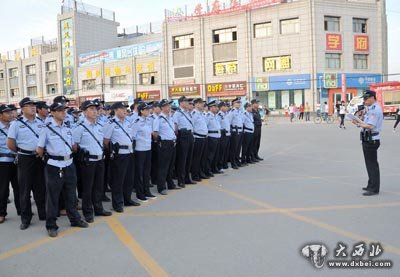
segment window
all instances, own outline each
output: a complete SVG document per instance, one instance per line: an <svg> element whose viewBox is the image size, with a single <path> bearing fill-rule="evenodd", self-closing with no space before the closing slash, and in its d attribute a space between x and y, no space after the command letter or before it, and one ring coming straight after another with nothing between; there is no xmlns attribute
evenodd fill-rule
<svg viewBox="0 0 400 277"><path fill-rule="evenodd" d="M281 56L267 57L263 58L263 70L264 72L277 71L283 71L292 69L292 64L291 55L284 55L286 56Z"/></svg>
<svg viewBox="0 0 400 277"><path fill-rule="evenodd" d="M355 18L353 18L353 32L356 33L367 33L367 19Z"/></svg>
<svg viewBox="0 0 400 277"><path fill-rule="evenodd" d="M46 72L50 72L57 71L57 66L56 61L48 61L50 62L46 62L45 66Z"/></svg>
<svg viewBox="0 0 400 277"><path fill-rule="evenodd" d="M177 36L173 38L174 42L173 49L180 49L194 47L194 35L192 34L189 35Z"/></svg>
<svg viewBox="0 0 400 277"><path fill-rule="evenodd" d="M145 73L139 74L139 81L141 85L152 85L157 83L157 72L152 72L148 73Z"/></svg>
<svg viewBox="0 0 400 277"><path fill-rule="evenodd" d="M3 79L4 79L4 71L0 71L0 80Z"/></svg>
<svg viewBox="0 0 400 277"><path fill-rule="evenodd" d="M254 24L254 37L256 38L260 38L272 36L272 23L270 22L265 22L267 23Z"/></svg>
<svg viewBox="0 0 400 277"><path fill-rule="evenodd" d="M27 75L31 75L36 74L36 66L34 65L28 65L30 66L26 66L26 73Z"/></svg>
<svg viewBox="0 0 400 277"><path fill-rule="evenodd" d="M13 69L9 69L9 77L11 78L18 77L18 69L16 68L11 68Z"/></svg>
<svg viewBox="0 0 400 277"><path fill-rule="evenodd" d="M0 90L0 98L5 98L6 97L5 90Z"/></svg>
<svg viewBox="0 0 400 277"><path fill-rule="evenodd" d="M384 91L383 93L384 105L400 105L400 91Z"/></svg>
<svg viewBox="0 0 400 277"><path fill-rule="evenodd" d="M237 65L238 65L237 61L232 61L228 62L214 63L214 76L232 75L238 73Z"/></svg>
<svg viewBox="0 0 400 277"><path fill-rule="evenodd" d="M339 32L340 30L340 17L326 16L324 18L324 30L327 31Z"/></svg>
<svg viewBox="0 0 400 277"><path fill-rule="evenodd" d="M36 86L34 87L28 87L27 90L27 96L33 97L37 96L37 88Z"/></svg>
<svg viewBox="0 0 400 277"><path fill-rule="evenodd" d="M19 88L12 88L14 89L10 89L11 95L11 97L19 97Z"/></svg>
<svg viewBox="0 0 400 277"><path fill-rule="evenodd" d="M47 85L47 93L48 95L52 95L56 94L58 89L57 84L49 84L51 85Z"/></svg>
<svg viewBox="0 0 400 277"><path fill-rule="evenodd" d="M341 54L331 53L327 53L325 54L326 68L331 69L340 69L341 67Z"/></svg>
<svg viewBox="0 0 400 277"><path fill-rule="evenodd" d="M366 54L354 54L354 60L353 58L354 64L354 69L368 69L368 55Z"/></svg>
<svg viewBox="0 0 400 277"><path fill-rule="evenodd" d="M292 18L294 19L289 19L281 20L280 23L280 28L281 34L291 34L300 33L300 25L299 18Z"/></svg>
<svg viewBox="0 0 400 277"><path fill-rule="evenodd" d="M237 28L235 27L236 28L231 28L216 30L213 31L213 42L216 43L223 43L228 42L237 41Z"/></svg>
<svg viewBox="0 0 400 277"><path fill-rule="evenodd" d="M119 76L111 77L111 88L119 88L123 87L123 89L126 85L127 84L126 75L122 75L124 76Z"/></svg>
<svg viewBox="0 0 400 277"><path fill-rule="evenodd" d="M87 80L83 80L82 83L82 87L83 91L89 90L93 90L96 89L96 79L89 79Z"/></svg>

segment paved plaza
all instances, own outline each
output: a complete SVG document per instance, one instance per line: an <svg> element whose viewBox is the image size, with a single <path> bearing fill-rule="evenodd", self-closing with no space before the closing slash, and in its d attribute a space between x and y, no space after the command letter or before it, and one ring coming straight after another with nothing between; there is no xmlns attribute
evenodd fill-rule
<svg viewBox="0 0 400 277"><path fill-rule="evenodd" d="M60 235L54 239L48 237L43 223L35 215L31 227L25 231L19 231L20 221L16 214L13 204L9 204L9 214L5 223L0 226L0 277L99 276L243 277L290 276L400 276L400 225L397 221L400 217L400 133L392 133L392 120L385 120L379 157L381 169L381 192L379 196L363 197L361 188L366 185L367 177L357 129L348 123L347 130L340 130L337 124L332 125L296 122L291 124L284 119L272 119L268 125L263 127L262 147L260 155L265 158L263 162L236 170L227 170L224 174L182 190L169 192L169 196L161 196L137 208L127 208L125 213L107 218L97 218L89 229L70 228L66 217L59 219ZM317 270L301 253L302 247L308 244L323 244L328 248L327 260L334 260L335 249L339 242L348 246L348 256L352 254L353 246L364 241L369 250L370 243L380 243L384 252L376 259L393 261L392 269L333 269L326 266Z"/></svg>

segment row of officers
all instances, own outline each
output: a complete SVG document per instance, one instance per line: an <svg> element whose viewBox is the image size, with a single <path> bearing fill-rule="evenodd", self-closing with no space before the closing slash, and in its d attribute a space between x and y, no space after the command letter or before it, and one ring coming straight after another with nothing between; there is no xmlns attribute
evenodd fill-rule
<svg viewBox="0 0 400 277"><path fill-rule="evenodd" d="M138 206L143 202L156 198L149 188L155 185L160 195L166 195L169 190L182 189L186 186L220 174L230 167L234 169L261 161L258 155L260 144L262 124L257 100L253 100L241 109L241 98L236 98L230 102L222 102L212 101L207 103L200 98L190 100L184 96L178 99L179 107L172 109L172 101L164 99L159 102L147 103L137 98L128 111L128 105L122 102L114 103L111 107L111 114L107 116L102 102L97 100L86 100L80 107L82 114L74 117L67 113L68 107L68 99L63 96L55 98L50 106L27 97L20 101L21 114L17 116L16 107L11 105L0 105L0 223L4 222L7 215L7 206L10 182L13 189L15 206L21 218L20 230L29 228L33 216L31 204L31 193L36 203L39 220L45 221L49 236L54 237L58 235L57 218L60 214L60 209L65 209L72 227L86 228L93 222L95 216L111 216L112 212L103 207L105 189L110 185L113 211L121 214L126 206ZM77 192L82 201L83 219L77 209ZM132 192L136 192L136 200L132 199Z"/></svg>

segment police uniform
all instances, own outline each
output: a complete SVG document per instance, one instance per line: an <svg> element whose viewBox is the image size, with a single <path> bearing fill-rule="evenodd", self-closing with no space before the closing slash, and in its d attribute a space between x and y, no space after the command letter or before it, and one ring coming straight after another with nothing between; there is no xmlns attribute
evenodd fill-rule
<svg viewBox="0 0 400 277"><path fill-rule="evenodd" d="M196 109L191 112L194 129L193 136L194 134L194 148L193 153L194 153L192 161L191 171L192 179L195 181L200 181L203 179L210 178L206 174L206 172L202 166L207 163L207 143L208 129L207 124L206 117L202 111ZM199 103L204 101L200 98L198 98L193 100L195 104Z"/></svg>
<svg viewBox="0 0 400 277"><path fill-rule="evenodd" d="M243 114L243 128L244 130L243 135L242 152L241 163L245 165L245 164L250 163L254 163L253 153L253 149L254 127L254 122L253 113L251 112L245 111ZM250 103L246 103L245 107L246 109L249 105L250 107Z"/></svg>
<svg viewBox="0 0 400 277"><path fill-rule="evenodd" d="M151 152L151 181L150 185L152 188L152 184L156 185L157 184L158 172L158 162L159 156L158 145L156 141L152 139ZM153 127L155 119L159 116L157 113L153 112L148 118L149 123L153 130ZM151 104L153 108L159 106L159 103L156 101L152 102L151 103Z"/></svg>
<svg viewBox="0 0 400 277"><path fill-rule="evenodd" d="M3 223L7 214L7 203L9 195L9 184L11 183L13 190L14 197L14 201L18 216L20 214L19 187L17 177L17 168L14 162L16 157L16 153L11 151L6 145L9 128L9 123L0 121L0 223ZM6 105L0 105L0 112L1 114L12 111L12 108Z"/></svg>
<svg viewBox="0 0 400 277"><path fill-rule="evenodd" d="M223 172L217 168L217 163L219 159L219 147L221 135L221 127L220 123L217 118L217 113L213 114L210 110L207 115L206 119L207 121L208 134L207 157L207 165L208 163L206 175L207 174L212 177L214 173L218 174ZM213 101L208 104L209 108L218 106L217 105L216 101Z"/></svg>
<svg viewBox="0 0 400 277"><path fill-rule="evenodd" d="M161 112L159 116L154 120L153 125L153 130L157 135L157 142L159 149L158 169L157 188L158 192L163 195L167 194L166 189L177 189L177 187L173 181L173 173L175 161L176 153L176 141L175 126L171 116L162 112ZM164 98L160 103L161 108L172 103Z"/></svg>
<svg viewBox="0 0 400 277"><path fill-rule="evenodd" d="M264 160L258 155L261 141L261 139L262 121L259 109L258 108L256 109L252 109L253 116L254 122L254 141L253 145L252 150L254 157L254 159L259 161ZM254 99L251 102L251 104L258 104L259 102L258 100Z"/></svg>
<svg viewBox="0 0 400 277"><path fill-rule="evenodd" d="M103 128L97 123L92 123L85 117L82 123L81 123L72 131L74 143L78 145L80 161L79 166L82 173L81 178L83 190L82 191L82 211L86 221L90 223L93 222L94 215L110 216L112 212L105 211L102 204L104 175L104 163L103 138L104 140ZM98 105L92 101L85 101L82 105L83 111L92 106L97 107Z"/></svg>
<svg viewBox="0 0 400 277"><path fill-rule="evenodd" d="M21 224L20 228L23 230L28 228L32 219L31 196L31 192L32 190L38 212L39 220L45 220L46 218L45 202L44 167L43 161L37 156L36 149L40 133L43 128L43 123L35 117L34 119L29 120L24 116L11 124L8 134L8 139L15 141L18 154L18 180L20 196L21 218ZM28 97L20 100L20 107L37 103Z"/></svg>
<svg viewBox="0 0 400 277"><path fill-rule="evenodd" d="M230 131L231 119L230 115L228 112L224 112L220 110L217 115L217 118L221 126L221 134L220 147L219 154L218 169L228 169L229 152L230 144L230 139L231 135ZM227 103L221 102L219 105L220 109L223 106L230 105Z"/></svg>
<svg viewBox="0 0 400 277"><path fill-rule="evenodd" d="M76 208L76 185L77 179L75 165L74 167L72 156L74 144L71 129L64 122L58 123L54 117L43 129L40 135L38 143L38 149L45 150L48 159L45 167L46 185L46 227L50 236L56 236L58 227L56 223L59 210L59 199L62 191L64 194L65 206L67 214L72 226L85 228L89 226L81 217ZM53 103L49 108L53 112L65 110L65 105L61 103Z"/></svg>
<svg viewBox="0 0 400 277"><path fill-rule="evenodd" d="M194 141L193 132L193 125L191 116L189 112L180 108L174 113L173 120L176 125L178 130L177 147L176 169L178 182L178 186L185 187L185 183L195 184L190 178L189 173L191 166L193 151L193 145ZM184 95L179 99L179 103L183 102L188 100Z"/></svg>
<svg viewBox="0 0 400 277"><path fill-rule="evenodd" d="M230 157L231 167L234 169L238 169L238 166L240 166L240 153L242 141L243 126L243 122L242 113L239 108L232 108L230 112L229 111L229 115L231 119L231 136L230 153ZM240 97L236 98L232 101L232 105L236 102L240 102Z"/></svg>
<svg viewBox="0 0 400 277"><path fill-rule="evenodd" d="M368 107L368 110L364 117L364 122L369 125L373 126L371 130L362 129L361 132L362 145L364 157L369 179L368 184L366 188L364 188L367 192L363 195L371 195L378 194L380 190L380 175L379 164L377 158L377 151L380 146L380 133L382 128L383 122L383 113L381 108L376 101L374 104ZM364 99L370 97L376 97L376 93L373 91L368 91L367 89L363 96Z"/></svg>
<svg viewBox="0 0 400 277"><path fill-rule="evenodd" d="M119 212L123 212L123 206L137 206L140 204L133 201L131 197L133 186L134 168L134 140L132 137L131 123L125 118L121 119L115 116L104 127L104 138L110 140L111 144L112 156L110 163L110 177L112 193L112 205L115 211ZM128 107L121 102L113 103L112 109L114 110L120 108L126 108Z"/></svg>

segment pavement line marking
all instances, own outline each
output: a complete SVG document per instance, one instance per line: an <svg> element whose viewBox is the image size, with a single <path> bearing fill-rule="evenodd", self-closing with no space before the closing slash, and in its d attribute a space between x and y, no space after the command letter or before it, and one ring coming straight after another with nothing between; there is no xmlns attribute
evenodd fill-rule
<svg viewBox="0 0 400 277"><path fill-rule="evenodd" d="M106 218L106 222L117 237L130 251L136 259L152 277L167 277L168 275L154 259L150 255L139 243L126 229L119 220L115 217Z"/></svg>
<svg viewBox="0 0 400 277"><path fill-rule="evenodd" d="M336 234L350 238L356 241L363 241L367 243L376 242L376 240L354 233L345 230L330 224L317 220L304 216L300 215L290 211L285 210L281 210L281 214L285 215L293 219L321 228ZM210 184L204 184L205 186L215 190L223 192L233 196L234 197L264 208L268 207L274 209L272 208L277 208L265 202L254 199L226 189L222 189L214 186ZM400 248L394 246L387 243L381 242L383 247L386 251L400 256Z"/></svg>

